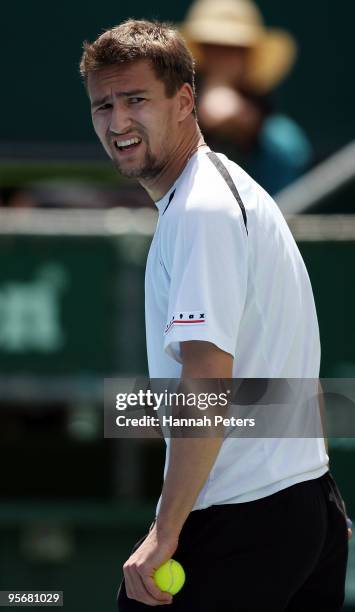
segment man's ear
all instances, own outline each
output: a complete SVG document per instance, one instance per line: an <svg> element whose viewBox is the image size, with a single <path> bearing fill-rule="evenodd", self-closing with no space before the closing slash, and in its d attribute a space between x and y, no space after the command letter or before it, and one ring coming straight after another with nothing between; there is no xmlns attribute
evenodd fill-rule
<svg viewBox="0 0 355 612"><path fill-rule="evenodd" d="M189 83L185 83L181 88L178 93L178 101L179 117L179 121L183 121L192 113L195 106L195 101L193 91Z"/></svg>

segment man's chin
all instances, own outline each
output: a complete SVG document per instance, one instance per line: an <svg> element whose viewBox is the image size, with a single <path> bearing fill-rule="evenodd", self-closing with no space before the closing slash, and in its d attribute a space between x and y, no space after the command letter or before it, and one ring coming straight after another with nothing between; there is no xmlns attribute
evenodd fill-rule
<svg viewBox="0 0 355 612"><path fill-rule="evenodd" d="M133 166L129 167L119 163L115 159L114 164L116 169L120 175L126 178L138 179L147 180L154 178L161 172L161 168L154 166Z"/></svg>
<svg viewBox="0 0 355 612"><path fill-rule="evenodd" d="M126 178L140 178L142 174L143 172L144 174L144 168L140 167L135 167L133 166L129 167L119 163L116 161L114 161L114 165L116 169L120 175Z"/></svg>

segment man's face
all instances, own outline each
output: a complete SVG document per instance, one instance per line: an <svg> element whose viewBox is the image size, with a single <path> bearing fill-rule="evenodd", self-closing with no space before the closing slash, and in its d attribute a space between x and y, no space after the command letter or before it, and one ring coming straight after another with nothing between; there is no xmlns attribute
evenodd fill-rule
<svg viewBox="0 0 355 612"><path fill-rule="evenodd" d="M176 97L167 98L164 83L157 79L149 61L142 60L122 66L110 66L88 74L88 90L91 102L93 126L106 151L113 161L118 171L124 176L145 179L150 179L159 174L166 164L173 149L177 123L176 119L177 107Z"/></svg>

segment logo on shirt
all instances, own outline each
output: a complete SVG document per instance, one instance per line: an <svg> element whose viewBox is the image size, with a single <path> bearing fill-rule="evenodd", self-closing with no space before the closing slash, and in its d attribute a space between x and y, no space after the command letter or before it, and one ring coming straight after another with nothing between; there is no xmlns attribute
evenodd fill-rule
<svg viewBox="0 0 355 612"><path fill-rule="evenodd" d="M175 314L167 325L164 333L167 334L171 330L173 326L178 325L186 325L184 326L193 325L200 325L206 323L206 316L204 312L200 310L201 311L187 312L182 312Z"/></svg>

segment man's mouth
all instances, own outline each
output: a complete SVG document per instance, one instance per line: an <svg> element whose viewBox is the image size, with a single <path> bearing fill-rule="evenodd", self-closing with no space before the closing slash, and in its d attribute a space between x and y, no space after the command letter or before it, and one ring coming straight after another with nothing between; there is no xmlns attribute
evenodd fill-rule
<svg viewBox="0 0 355 612"><path fill-rule="evenodd" d="M114 141L114 145L117 150L121 152L129 151L133 151L134 150L141 144L142 140L141 138L135 137L136 138L126 139L117 139Z"/></svg>

